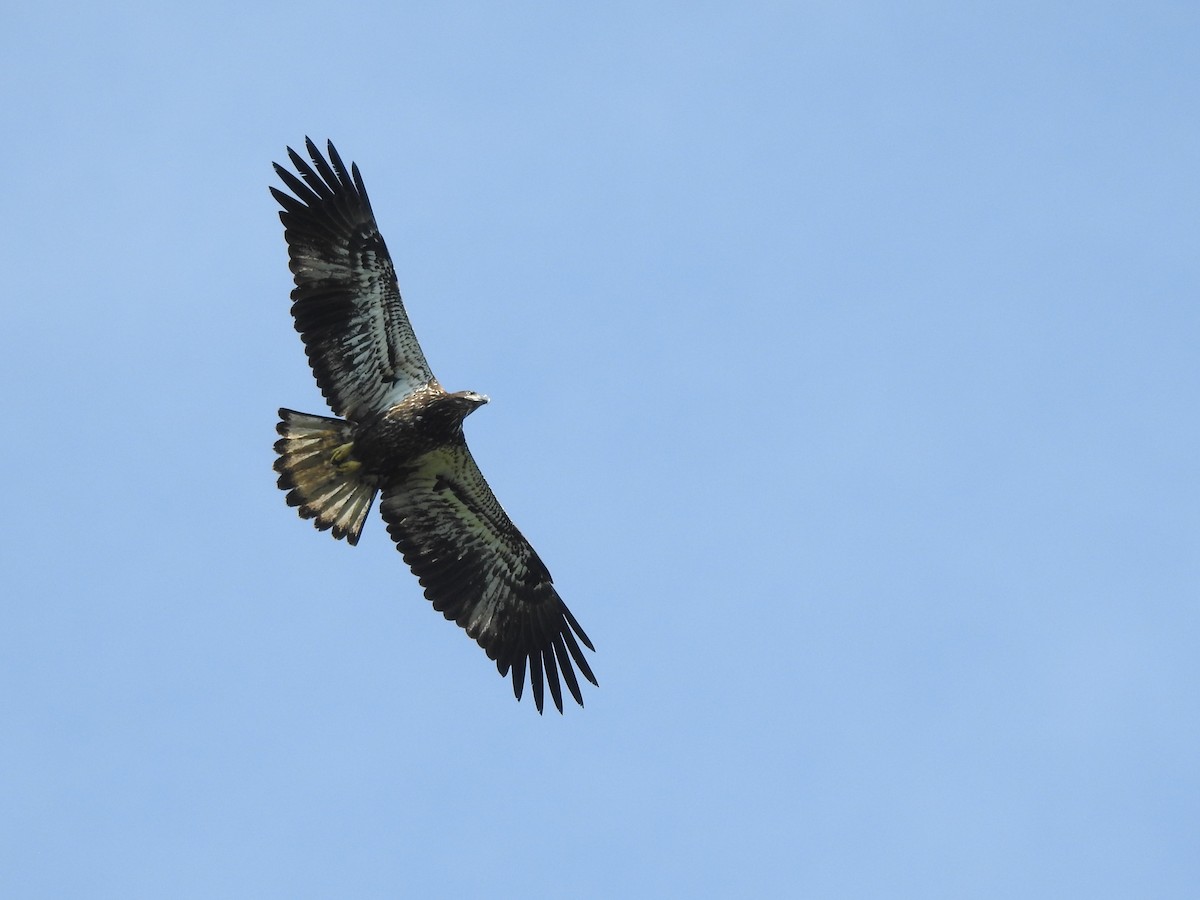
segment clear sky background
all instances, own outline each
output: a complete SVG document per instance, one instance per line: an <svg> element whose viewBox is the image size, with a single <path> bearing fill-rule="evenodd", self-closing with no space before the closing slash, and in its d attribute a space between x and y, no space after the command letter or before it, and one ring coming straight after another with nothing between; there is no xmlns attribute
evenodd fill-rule
<svg viewBox="0 0 1200 900"><path fill-rule="evenodd" d="M1200 886L1200 304L1200 6L1194 3L874 3L346 4L244 3L21 4L6 10L0 38L4 430L3 600L0 615L0 895L15 897L356 897L427 896L1194 897ZM374 513L358 548L331 540L287 509L271 472L276 407L325 412L288 316L290 281L269 166L309 134L360 164L425 353L443 384L493 398L466 426L469 443L501 501L547 562L564 597L596 644L586 708L538 716L467 637L432 611Z"/></svg>

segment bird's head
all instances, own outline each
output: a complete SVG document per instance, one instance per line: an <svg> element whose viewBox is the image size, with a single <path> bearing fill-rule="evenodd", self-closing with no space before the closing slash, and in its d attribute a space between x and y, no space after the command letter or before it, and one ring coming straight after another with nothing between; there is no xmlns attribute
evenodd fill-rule
<svg viewBox="0 0 1200 900"><path fill-rule="evenodd" d="M454 393L451 396L462 411L462 417L464 418L479 407L489 402L489 398L485 395L472 391L468 390Z"/></svg>

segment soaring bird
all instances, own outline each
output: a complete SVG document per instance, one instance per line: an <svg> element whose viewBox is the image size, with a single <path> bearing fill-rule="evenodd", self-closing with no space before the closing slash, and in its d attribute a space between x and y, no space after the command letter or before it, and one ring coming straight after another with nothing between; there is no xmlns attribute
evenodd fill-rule
<svg viewBox="0 0 1200 900"><path fill-rule="evenodd" d="M432 373L405 312L392 260L377 224L357 165L347 168L330 141L327 160L306 137L311 164L289 147L287 152L297 175L280 165L273 167L290 194L274 187L294 278L291 312L319 388L337 419L280 408L275 468L289 504L321 530L331 529L334 537L355 545L377 493L389 534L437 611L463 628L511 680L517 700L522 696L527 672L538 713L542 713L546 685L559 712L563 710L560 677L578 704L584 704L575 668L592 684L598 684L579 645L595 648L555 589L549 570L500 505L467 448L462 421L489 399L473 391L446 392Z"/></svg>

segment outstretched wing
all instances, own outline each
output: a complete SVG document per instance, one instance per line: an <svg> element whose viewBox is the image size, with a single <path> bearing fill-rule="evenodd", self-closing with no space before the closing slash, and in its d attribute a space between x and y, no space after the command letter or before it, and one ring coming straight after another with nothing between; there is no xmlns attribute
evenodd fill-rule
<svg viewBox="0 0 1200 900"><path fill-rule="evenodd" d="M305 138L312 166L290 147L287 151L299 177L275 163L274 168L292 195L272 187L271 192L280 205L295 285L292 312L317 383L335 413L353 421L389 406L434 378L403 308L392 260L377 226L358 168L353 165L349 174L331 141L328 145L328 163L311 140Z"/></svg>
<svg viewBox="0 0 1200 900"><path fill-rule="evenodd" d="M390 534L436 609L465 629L496 663L501 676L512 672L514 694L521 699L527 665L537 710L542 712L545 680L558 711L563 710L559 673L576 701L584 705L573 663L590 683L598 684L576 639L594 650L588 637L559 597L546 566L503 511L462 439L423 455L408 473L383 489L381 510Z"/></svg>

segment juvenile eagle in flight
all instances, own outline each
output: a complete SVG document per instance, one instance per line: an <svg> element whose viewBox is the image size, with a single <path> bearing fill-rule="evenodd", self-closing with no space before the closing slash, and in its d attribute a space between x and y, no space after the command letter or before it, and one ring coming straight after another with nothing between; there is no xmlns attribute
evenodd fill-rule
<svg viewBox="0 0 1200 900"><path fill-rule="evenodd" d="M465 629L495 663L502 677L510 672L515 696L521 699L527 668L535 703L541 713L546 685L560 714L563 708L560 675L577 703L584 704L574 666L590 682L598 684L578 643L595 648L557 593L547 567L504 512L473 459L463 436L463 419L489 399L472 391L447 392L433 375L405 313L392 260L379 231L357 165L347 169L331 142L326 160L311 140L305 139L311 165L290 147L287 152L299 176L277 164L273 167L291 193L270 188L279 205L294 281L291 310L316 381L337 419L279 409L276 471L288 502L319 528L355 545L377 493L382 493L380 508L389 533L436 610Z"/></svg>

